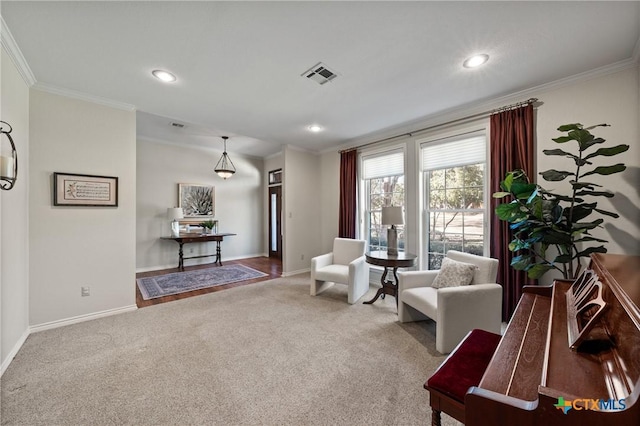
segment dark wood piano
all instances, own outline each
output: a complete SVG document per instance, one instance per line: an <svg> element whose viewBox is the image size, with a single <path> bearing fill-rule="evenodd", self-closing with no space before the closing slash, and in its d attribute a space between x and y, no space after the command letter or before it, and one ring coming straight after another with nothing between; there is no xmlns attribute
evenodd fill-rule
<svg viewBox="0 0 640 426"><path fill-rule="evenodd" d="M470 388L465 398L465 418L467 426L528 425L575 425L640 426L640 420L640 284L640 256L594 254L588 267L595 278L588 289L572 287L573 281L556 280L550 287L527 286L512 318L478 386Z"/></svg>

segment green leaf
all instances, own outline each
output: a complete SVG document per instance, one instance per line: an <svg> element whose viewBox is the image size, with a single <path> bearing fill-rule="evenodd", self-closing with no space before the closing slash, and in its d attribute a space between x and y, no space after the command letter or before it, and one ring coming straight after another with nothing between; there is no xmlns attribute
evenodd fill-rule
<svg viewBox="0 0 640 426"><path fill-rule="evenodd" d="M572 211L566 209L564 213L567 218L569 218L569 213L571 216L571 221L575 223L583 219L591 214L593 210L597 205L597 203L590 203L588 204L580 204L574 205Z"/></svg>
<svg viewBox="0 0 640 426"><path fill-rule="evenodd" d="M594 125L584 128L587 130L591 130L597 127L610 127L610 125L605 123L601 123L601 124Z"/></svg>
<svg viewBox="0 0 640 426"><path fill-rule="evenodd" d="M531 195L531 194L536 192L537 188L537 184L521 183L514 183L511 188L511 192L519 199L528 199Z"/></svg>
<svg viewBox="0 0 640 426"><path fill-rule="evenodd" d="M553 263L567 263L571 261L571 255L567 254L563 254L558 256L554 259Z"/></svg>
<svg viewBox="0 0 640 426"><path fill-rule="evenodd" d="M580 176L580 178L593 174L608 175L625 171L626 167L623 163L619 163L611 166L603 166L599 167Z"/></svg>
<svg viewBox="0 0 640 426"><path fill-rule="evenodd" d="M545 273L551 269L552 269L552 265L542 264L537 264L526 271L529 278L533 279L537 279L541 277Z"/></svg>
<svg viewBox="0 0 640 426"><path fill-rule="evenodd" d="M583 230L594 229L599 226L604 222L604 220L600 218L592 222L576 222L572 225L574 225L574 229L575 231L579 230Z"/></svg>
<svg viewBox="0 0 640 426"><path fill-rule="evenodd" d="M601 214L602 214L615 218L619 218L619 215L616 213L600 209L594 208L594 210Z"/></svg>
<svg viewBox="0 0 640 426"><path fill-rule="evenodd" d="M495 210L498 218L505 221L509 221L515 213L519 212L520 206L516 203L505 203L497 206Z"/></svg>
<svg viewBox="0 0 640 426"><path fill-rule="evenodd" d="M508 192L496 192L492 194L493 198L504 198L505 196L512 195Z"/></svg>
<svg viewBox="0 0 640 426"><path fill-rule="evenodd" d="M543 150L544 155L557 156L564 156L576 159L580 158L579 157L571 153L564 151L560 149L555 149L551 150Z"/></svg>
<svg viewBox="0 0 640 426"><path fill-rule="evenodd" d="M615 195L611 192L607 191L597 191L587 190L584 190L576 192L576 195L597 196L603 196L609 198L611 198Z"/></svg>
<svg viewBox="0 0 640 426"><path fill-rule="evenodd" d="M536 188L531 194L527 200L526 203L529 204L533 203L536 198L539 197L538 188L536 184Z"/></svg>
<svg viewBox="0 0 640 426"><path fill-rule="evenodd" d="M546 194L552 197L557 201L561 201L572 202L572 201L577 202L583 202L584 200L577 198L574 199L573 197L560 194L556 194L548 192L546 192Z"/></svg>
<svg viewBox="0 0 640 426"><path fill-rule="evenodd" d="M598 144L604 143L606 141L602 138L595 138L585 142L582 146L581 152L587 149L593 145Z"/></svg>
<svg viewBox="0 0 640 426"><path fill-rule="evenodd" d="M505 179L500 183L500 187L505 191L510 192L514 180L514 176L512 172L509 172L505 177Z"/></svg>
<svg viewBox="0 0 640 426"><path fill-rule="evenodd" d="M573 189L578 190L578 189L594 187L602 187L602 185L594 184L596 183L582 182L570 181L571 185L572 185Z"/></svg>
<svg viewBox="0 0 640 426"><path fill-rule="evenodd" d="M546 243L551 245L562 244L571 244L571 235L557 231L551 230L546 232L542 240Z"/></svg>
<svg viewBox="0 0 640 426"><path fill-rule="evenodd" d="M611 156L619 154L628 150L630 145L622 144L614 147L608 148L601 148L594 152L584 157L585 160L595 157L600 156Z"/></svg>
<svg viewBox="0 0 640 426"><path fill-rule="evenodd" d="M574 140L574 138L566 136L562 136L557 138L552 138L553 141L557 143L565 143Z"/></svg>
<svg viewBox="0 0 640 426"><path fill-rule="evenodd" d="M579 123L574 123L572 124L568 124L562 125L556 130L563 132L565 132L573 130L578 130L583 128L583 125Z"/></svg>
<svg viewBox="0 0 640 426"><path fill-rule="evenodd" d="M526 268L531 262L531 257L526 255L519 255L521 256L516 256L512 258L511 263L510 263L513 268L517 270L522 270Z"/></svg>
<svg viewBox="0 0 640 426"><path fill-rule="evenodd" d="M605 243L609 241L590 236L586 236L579 239L575 239L574 242L574 243L583 242L593 241L597 242L601 242Z"/></svg>
<svg viewBox="0 0 640 426"><path fill-rule="evenodd" d="M550 181L561 181L565 179L566 177L571 176L575 176L575 173L574 173L567 171L559 171L552 169L540 173L545 180Z"/></svg>
<svg viewBox="0 0 640 426"><path fill-rule="evenodd" d="M594 137L589 131L581 129L577 129L569 132L568 136L571 137L577 141L580 147L580 151L583 151L586 144L592 141Z"/></svg>
<svg viewBox="0 0 640 426"><path fill-rule="evenodd" d="M590 247L578 253L577 253L576 257L587 257L591 255L593 253L607 253L607 249L603 246L598 246L596 247Z"/></svg>

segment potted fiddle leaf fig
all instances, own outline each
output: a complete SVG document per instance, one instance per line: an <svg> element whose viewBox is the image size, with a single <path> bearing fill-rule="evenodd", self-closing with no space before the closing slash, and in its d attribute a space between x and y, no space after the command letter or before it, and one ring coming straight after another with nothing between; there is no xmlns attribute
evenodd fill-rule
<svg viewBox="0 0 640 426"><path fill-rule="evenodd" d="M581 123L562 125L557 129L566 134L552 140L561 145L568 144L566 149L543 150L544 155L566 157L568 161L567 170L550 169L539 173L547 182L561 182L567 180L569 187L563 192L559 187L552 192L531 181L522 170L509 171L500 185L502 190L493 194L494 198L510 198L509 202L498 205L495 212L500 219L509 222L513 238L509 245L509 250L518 254L513 257L511 264L516 270L525 270L530 278L537 279L550 270L559 271L564 279L573 279L580 273L581 259L593 253L606 253L607 249L601 244L608 241L593 236L589 232L605 223L602 216L618 218L618 214L598 207L597 199L601 197L611 198L615 194L590 181L594 175L609 175L622 172L627 168L623 163L601 166L593 164L602 157L611 157L629 150L629 145L622 144L611 147L600 147L606 140L591 134L590 129L609 125L601 124L585 128Z"/></svg>

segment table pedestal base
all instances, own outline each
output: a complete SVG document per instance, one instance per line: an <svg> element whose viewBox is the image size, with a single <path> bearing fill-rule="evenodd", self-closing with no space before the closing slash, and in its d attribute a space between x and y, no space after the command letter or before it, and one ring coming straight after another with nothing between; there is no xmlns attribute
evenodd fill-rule
<svg viewBox="0 0 640 426"><path fill-rule="evenodd" d="M397 267L392 268L395 282L386 280L387 274L390 268L385 267L384 272L381 278L381 282L382 286L377 292L375 296L372 300L363 302L365 304L371 304L375 302L381 295L384 300L386 293L396 298L396 305L398 304L397 295L397 285L398 281L397 272Z"/></svg>

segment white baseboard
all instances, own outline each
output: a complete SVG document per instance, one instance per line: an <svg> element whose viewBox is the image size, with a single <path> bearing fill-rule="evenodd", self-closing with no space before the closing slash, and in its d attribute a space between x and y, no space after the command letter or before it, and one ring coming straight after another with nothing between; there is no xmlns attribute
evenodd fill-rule
<svg viewBox="0 0 640 426"><path fill-rule="evenodd" d="M136 273L156 271L167 269L177 268L177 258L176 261L170 264L158 265L147 267L136 268ZM264 253L260 253L258 254L251 254L239 256L229 257L222 257L223 265L225 261L230 261L241 260L249 258L262 257L268 257L268 254ZM200 259L193 259L185 266L192 266L206 264L212 264L212 260Z"/></svg>
<svg viewBox="0 0 640 426"><path fill-rule="evenodd" d="M54 321L36 325L30 327L30 333L33 333L56 328L69 325L92 320L113 315L134 311L138 309L136 305L130 305L122 307L98 312L78 316Z"/></svg>
<svg viewBox="0 0 640 426"><path fill-rule="evenodd" d="M56 328L82 322L109 316L137 310L138 309L136 305L132 305L93 313L92 313L41 324L29 327L23 334L2 363L0 367L0 377L2 376L23 345L30 334L33 333Z"/></svg>
<svg viewBox="0 0 640 426"><path fill-rule="evenodd" d="M0 369L0 377L2 376L27 339L30 333L30 329L26 329L23 334L16 343L5 359L2 362Z"/></svg>
<svg viewBox="0 0 640 426"><path fill-rule="evenodd" d="M283 272L281 275L281 277L289 277L295 275L306 273L310 272L310 268L305 268L307 269L296 270L298 271Z"/></svg>

